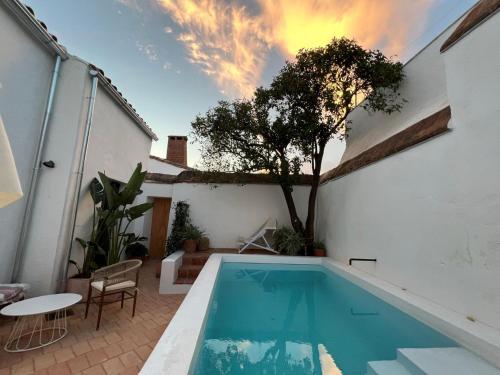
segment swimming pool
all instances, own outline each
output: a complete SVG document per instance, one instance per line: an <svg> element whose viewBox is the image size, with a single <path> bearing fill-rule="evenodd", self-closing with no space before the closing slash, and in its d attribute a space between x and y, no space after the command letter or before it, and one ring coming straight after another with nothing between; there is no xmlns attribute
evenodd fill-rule
<svg viewBox="0 0 500 375"><path fill-rule="evenodd" d="M250 263L222 263L210 305L204 332L198 346L193 375L230 374L366 374L368 361L395 360L398 348L454 347L458 345L452 340L390 305L347 280L319 265L254 264Z"/></svg>
<svg viewBox="0 0 500 375"><path fill-rule="evenodd" d="M428 371L437 374L449 373L450 359L454 364L455 374L500 374L498 370L478 370L476 366L485 367L485 361L471 353L478 354L500 368L500 333L479 322L472 322L465 317L438 304L360 270L327 258L309 257L284 257L264 255L212 254L141 370L140 375L172 374L181 375L211 373L203 367L228 370L227 374L261 373L266 374L283 373L279 366L292 367L288 374L338 374L341 368L346 375L351 371L366 371L366 361L373 358L393 358L397 355L398 361L373 360L369 365L385 368L368 374L398 374L383 367L409 359L411 364L434 363L424 356L446 358L446 371ZM424 346L431 349L399 349L409 344ZM264 371L263 362L272 364ZM461 347L452 347L456 341ZM431 348L437 344L442 348Z"/></svg>

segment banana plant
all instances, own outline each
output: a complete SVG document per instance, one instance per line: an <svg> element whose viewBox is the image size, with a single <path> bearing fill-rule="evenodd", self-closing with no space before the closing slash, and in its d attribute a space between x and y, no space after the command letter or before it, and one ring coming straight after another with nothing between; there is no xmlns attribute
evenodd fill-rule
<svg viewBox="0 0 500 375"><path fill-rule="evenodd" d="M98 205L102 203L104 199L104 190L102 185L95 177L91 182L89 188L90 194L94 203L93 207L92 226L91 234L89 241L81 238L75 238L83 250L84 258L81 268L76 261L70 259L70 263L76 267L78 271L78 276L83 277L90 277L91 273L99 267L98 263L96 261L96 255L106 255L105 251L98 243L103 233L102 223L100 219L99 209Z"/></svg>
<svg viewBox="0 0 500 375"><path fill-rule="evenodd" d="M114 188L110 179L103 173L99 172L99 176L102 184L106 201L106 208L99 209L99 215L103 224L107 230L109 238L107 253L107 264L110 265L119 262L123 253L128 245L134 242L138 242L137 238L134 234L128 233L128 228L133 221L143 216L147 211L153 207L153 203L147 203L131 206L134 202L137 196L143 192L140 189L144 181L147 172L142 170L142 164L138 163L136 168L125 186L118 190Z"/></svg>

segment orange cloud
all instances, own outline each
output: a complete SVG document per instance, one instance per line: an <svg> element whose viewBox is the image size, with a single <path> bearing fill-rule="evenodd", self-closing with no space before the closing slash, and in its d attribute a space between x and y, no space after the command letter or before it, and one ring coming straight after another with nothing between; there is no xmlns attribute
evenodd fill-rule
<svg viewBox="0 0 500 375"><path fill-rule="evenodd" d="M184 31L178 38L186 47L189 61L200 66L203 72L213 78L220 89L230 96L250 96L260 81L270 48L278 47L285 57L292 58L300 48L311 48L325 45L334 37L346 36L355 39L367 48L381 48L386 54L393 55L403 53L409 41L420 34L425 24L425 17L429 8L434 0L309 0L255 0L260 11L251 14L246 7L235 2L230 3L223 0L157 0L159 4Z"/></svg>
<svg viewBox="0 0 500 375"><path fill-rule="evenodd" d="M261 27L259 19L254 18L249 15L244 7L228 4L223 1L209 0L159 0L159 4L168 12L171 17L184 31L178 38L186 47L189 61L200 66L203 72L213 78L221 90L231 96L251 96L265 64L268 46L260 31Z"/></svg>
<svg viewBox="0 0 500 375"><path fill-rule="evenodd" d="M384 52L391 55L402 53L408 41L422 31L425 24L425 16L433 0L353 0L349 1L341 0L317 0L313 1L293 0L257 0L262 9L261 17L264 25L269 25L270 37L270 42L278 45L287 56L294 56L300 48L311 48L325 45L334 37L340 37L344 36L355 39L367 48L383 48Z"/></svg>

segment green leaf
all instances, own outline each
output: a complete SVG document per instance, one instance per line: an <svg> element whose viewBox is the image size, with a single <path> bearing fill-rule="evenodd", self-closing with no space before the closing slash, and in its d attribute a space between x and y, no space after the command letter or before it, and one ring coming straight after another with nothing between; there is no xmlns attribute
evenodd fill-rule
<svg viewBox="0 0 500 375"><path fill-rule="evenodd" d="M104 188L97 178L93 178L91 182L89 187L91 196L95 205L103 201L104 197Z"/></svg>
<svg viewBox="0 0 500 375"><path fill-rule="evenodd" d="M141 171L142 167L142 163L138 163L133 173L124 188L120 193L123 204L132 204L137 196L141 193L140 187L141 187L145 179L146 173Z"/></svg>
<svg viewBox="0 0 500 375"><path fill-rule="evenodd" d="M115 209L119 207L121 203L119 194L116 192L111 183L111 181L104 173L98 172L104 189L104 193L106 198L107 204L110 209Z"/></svg>
<svg viewBox="0 0 500 375"><path fill-rule="evenodd" d="M77 238L74 239L80 244L80 246L84 249L88 248L87 247L87 241L86 241L82 239L77 237Z"/></svg>
<svg viewBox="0 0 500 375"><path fill-rule="evenodd" d="M153 203L144 203L129 208L125 211L130 220L134 220L142 216L142 215L153 207Z"/></svg>

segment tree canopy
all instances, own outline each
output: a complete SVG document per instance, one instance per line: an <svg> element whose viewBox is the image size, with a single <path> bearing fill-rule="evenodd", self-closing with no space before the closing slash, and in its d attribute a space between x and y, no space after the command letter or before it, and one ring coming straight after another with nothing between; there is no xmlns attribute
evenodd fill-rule
<svg viewBox="0 0 500 375"><path fill-rule="evenodd" d="M404 102L399 93L399 87L404 78L403 65L390 59L378 50L366 50L349 38L334 39L326 46L308 50L300 50L294 61L288 61L273 80L269 87L257 87L252 98L232 101L221 101L204 115L199 115L192 123L193 136L201 145L201 154L204 167L211 171L254 173L268 173L275 177L282 188L289 211L293 228L305 236L307 243L313 243L315 204L325 147L332 138L344 139L349 133L349 116L356 107L360 106L369 111L390 113L400 110ZM298 216L291 192L295 179L309 163L313 177L309 199L308 214L305 225Z"/></svg>

